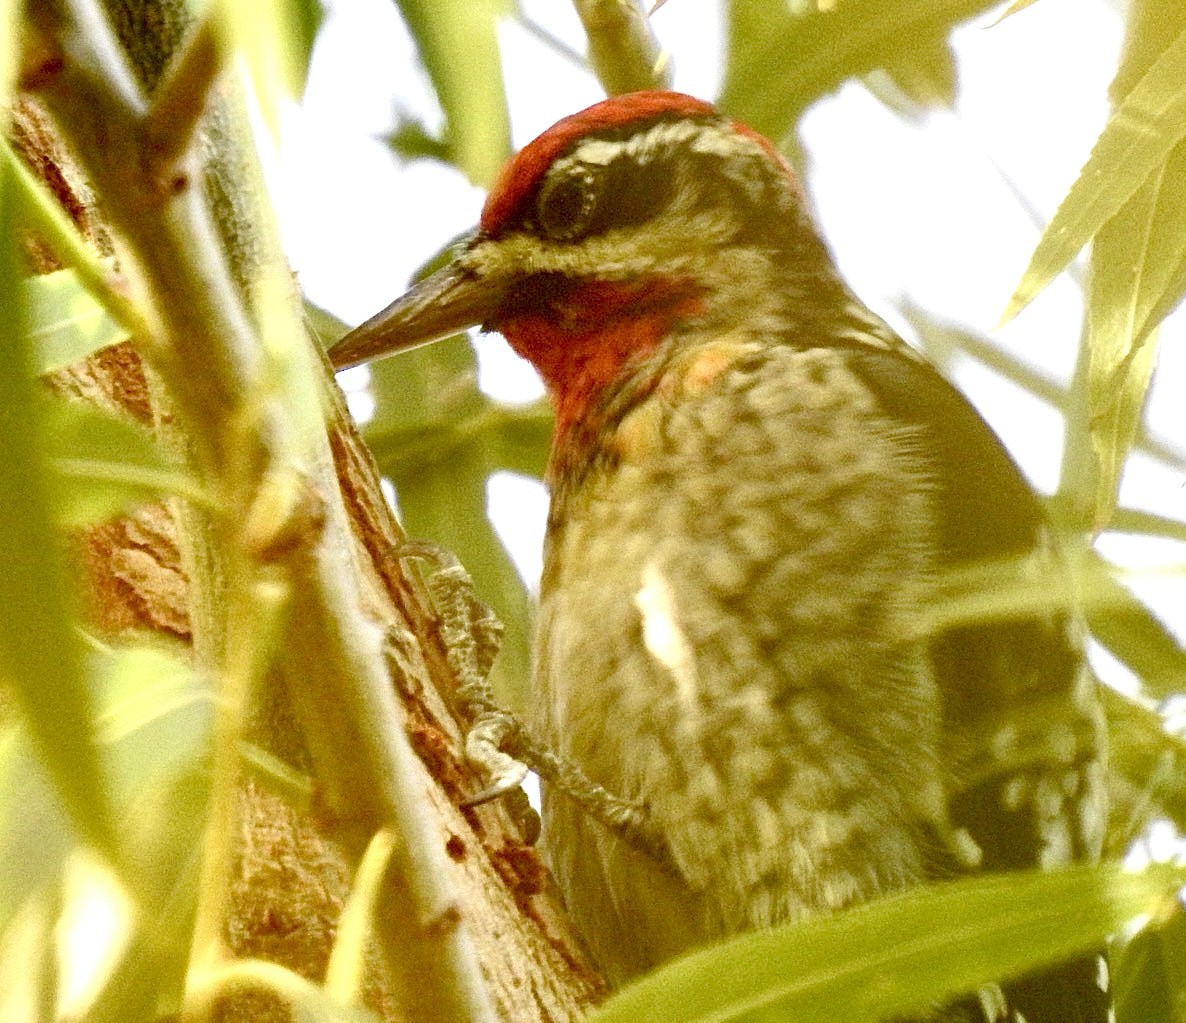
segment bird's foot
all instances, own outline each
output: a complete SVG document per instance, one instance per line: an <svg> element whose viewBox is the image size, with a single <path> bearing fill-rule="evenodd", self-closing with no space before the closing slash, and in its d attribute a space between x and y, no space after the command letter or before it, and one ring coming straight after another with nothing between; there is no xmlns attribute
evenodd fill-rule
<svg viewBox="0 0 1186 1023"><path fill-rule="evenodd" d="M438 614L448 662L458 682L456 694L457 710L468 723L464 744L466 759L487 782L484 788L462 802L468 808L493 800L519 788L529 770L582 807L590 816L667 869L673 869L666 844L650 829L645 806L616 796L530 734L520 718L496 703L487 678L501 639L503 627L490 608L477 598L471 577L453 553L430 543L410 542L401 547L398 555L428 561L436 567L426 582Z"/></svg>

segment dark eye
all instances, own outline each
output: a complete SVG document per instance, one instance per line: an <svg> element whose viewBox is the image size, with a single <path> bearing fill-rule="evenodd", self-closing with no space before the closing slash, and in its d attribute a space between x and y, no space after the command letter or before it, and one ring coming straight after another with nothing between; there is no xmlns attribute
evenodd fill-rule
<svg viewBox="0 0 1186 1023"><path fill-rule="evenodd" d="M599 176L588 165L574 167L559 175L550 177L544 182L537 200L536 213L538 224L543 233L556 241L571 241L584 234L592 222L600 193Z"/></svg>

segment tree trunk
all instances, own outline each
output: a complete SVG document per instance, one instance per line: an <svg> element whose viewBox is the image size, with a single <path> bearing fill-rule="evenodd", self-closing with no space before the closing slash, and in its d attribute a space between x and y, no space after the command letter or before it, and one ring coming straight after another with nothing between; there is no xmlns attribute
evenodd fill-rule
<svg viewBox="0 0 1186 1023"><path fill-rule="evenodd" d="M601 984L569 928L545 869L518 824L500 803L463 811L458 802L482 786L462 759L459 727L449 707L454 685L431 604L414 569L394 555L403 537L379 489L374 465L322 359L330 405L327 430L341 495L318 493L317 500L344 505L353 550L349 570L358 603L383 636L386 664L416 763L424 813L449 875L437 880L449 894L435 918L406 919L420 904L401 893L409 882L400 876L404 821L389 820L396 844L378 914L365 1000L387 1020L437 1018L400 963L418 936L431 946L443 932L465 931L498 1018L517 1021L574 1019L597 997ZM320 984L325 972L340 913L373 821L366 812L357 821L321 801L319 763L356 756L354 748L322 749L325 739L309 733L313 719L303 712L304 673L316 673L316 665L297 663L283 651L252 706L248 739L313 778L314 795L308 806L293 805L268 785L240 771L232 831L237 837L222 932L227 956L270 959ZM151 505L82 534L73 546L88 589L91 626L114 640L151 633L170 643L194 643L199 662L216 668L222 641L209 606L195 614L192 577L217 561L218 532L170 502ZM169 399L155 373L143 366L135 340L103 350L47 380L56 391L174 431L188 427L184 416L160 405ZM13 117L12 136L23 159L52 190L82 232L103 251L114 231L98 219L106 197L93 201L87 184L38 105L26 100ZM152 89L180 37L176 6L118 4L120 34L136 60L142 84ZM232 204L235 214L218 216L224 247L239 284L251 280L260 226L240 219L250 204ZM219 1004L224 1019L288 1018L277 998L257 992L235 994ZM222 129L232 117L229 103L214 109L216 193L234 198L235 180L225 170L250 157L229 155ZM52 257L34 238L27 244L38 273L55 269ZM219 581L206 579L202 586L217 594ZM242 124L229 134L242 140Z"/></svg>

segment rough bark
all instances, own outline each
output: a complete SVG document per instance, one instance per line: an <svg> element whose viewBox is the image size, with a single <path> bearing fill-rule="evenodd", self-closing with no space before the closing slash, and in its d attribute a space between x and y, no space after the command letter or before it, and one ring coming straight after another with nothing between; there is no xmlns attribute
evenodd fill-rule
<svg viewBox="0 0 1186 1023"><path fill-rule="evenodd" d="M332 447L355 538L355 575L369 614L387 634L391 678L406 713L406 728L422 765L424 796L452 868L451 885L457 896L454 916L433 925L469 928L500 1017L514 1021L574 1019L597 995L600 983L569 929L545 870L516 822L501 805L461 811L458 798L481 787L460 757L459 730L449 708L450 678L434 615L420 583L392 553L403 537L380 492L373 463L333 384L338 401L330 425ZM289 966L316 982L323 977L338 915L349 886L352 854L336 840L350 828L313 810L298 811L269 789L245 778L240 791L241 839L225 932L233 954L266 958ZM86 531L74 545L89 591L91 625L113 639L152 632L172 644L191 640L186 576L179 550L177 520L162 503ZM151 422L153 397L134 344L123 344L55 374L48 384L60 392ZM21 105L12 134L23 157L50 186L80 228L101 249L107 245L93 199L46 122L33 106ZM306 741L286 707L283 679L277 676L261 702L256 739L301 768ZM255 996L233 999L221 1008L225 1019L287 1018L287 1009ZM387 1019L398 1019L400 999L384 988L376 969L369 1001ZM53 269L52 260L30 239L30 260L38 272Z"/></svg>

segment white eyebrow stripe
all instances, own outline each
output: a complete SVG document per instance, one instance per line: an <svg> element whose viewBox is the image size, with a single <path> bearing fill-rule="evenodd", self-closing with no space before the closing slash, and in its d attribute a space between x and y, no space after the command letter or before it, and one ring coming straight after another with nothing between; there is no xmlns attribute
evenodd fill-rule
<svg viewBox="0 0 1186 1023"><path fill-rule="evenodd" d="M759 148L756 143L726 126L710 122L684 120L659 122L646 131L621 140L591 139L581 142L560 164L581 163L604 167L623 154L641 158L666 146L690 141L695 152L726 156L747 152L752 153Z"/></svg>

